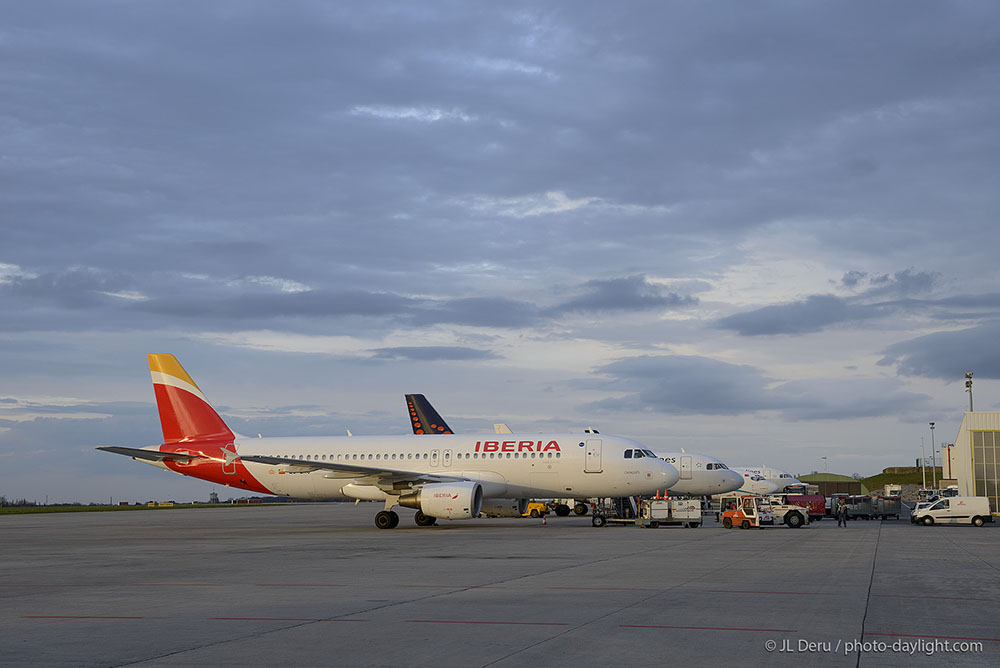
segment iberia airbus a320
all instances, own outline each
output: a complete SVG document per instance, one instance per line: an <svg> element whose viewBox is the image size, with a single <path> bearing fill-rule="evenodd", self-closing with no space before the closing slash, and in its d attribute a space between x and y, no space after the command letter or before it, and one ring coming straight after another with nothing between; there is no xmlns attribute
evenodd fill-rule
<svg viewBox="0 0 1000 668"><path fill-rule="evenodd" d="M384 501L384 509L375 516L375 526L382 529L396 528L400 517L392 509L398 505L416 509L415 522L420 526L431 526L439 519L469 519L503 499L519 499L522 510L530 497L617 497L654 494L675 484L680 476L676 468L654 456L632 458L634 451L648 452L641 444L623 437L563 434L441 435L432 440L412 435L384 436L249 438L234 433L211 407L201 390L171 354L150 354L148 358L164 439L163 444L141 448L106 446L99 448L182 474L249 491L300 498L323 499L345 498Z"/></svg>

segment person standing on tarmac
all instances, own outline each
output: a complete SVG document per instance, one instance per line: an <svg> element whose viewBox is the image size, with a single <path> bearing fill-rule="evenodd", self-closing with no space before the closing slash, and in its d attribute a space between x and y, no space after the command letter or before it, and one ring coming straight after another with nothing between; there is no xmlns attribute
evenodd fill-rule
<svg viewBox="0 0 1000 668"><path fill-rule="evenodd" d="M846 503L843 499L839 499L837 505L836 514L838 523L838 527L842 526L845 527L847 526L847 510Z"/></svg>

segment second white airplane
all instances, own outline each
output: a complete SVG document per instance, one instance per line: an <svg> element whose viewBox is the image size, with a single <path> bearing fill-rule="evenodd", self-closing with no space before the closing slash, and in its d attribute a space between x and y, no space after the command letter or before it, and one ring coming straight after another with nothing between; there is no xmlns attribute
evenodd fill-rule
<svg viewBox="0 0 1000 668"><path fill-rule="evenodd" d="M647 449L638 449L631 453L624 452L625 458L641 459L650 456L664 460L679 471L678 480L669 487L669 492L694 496L707 496L739 490L745 479L739 474L729 469L722 461L707 455L682 451L678 453L655 453ZM423 394L406 394L405 398L410 416L412 429L415 434L452 434L452 430ZM511 430L504 424L495 424L496 433L506 438ZM588 438L600 436L599 432L588 427L583 434ZM578 503L577 512L586 512L586 504ZM571 496L562 493L562 497ZM573 495L578 498L584 495Z"/></svg>

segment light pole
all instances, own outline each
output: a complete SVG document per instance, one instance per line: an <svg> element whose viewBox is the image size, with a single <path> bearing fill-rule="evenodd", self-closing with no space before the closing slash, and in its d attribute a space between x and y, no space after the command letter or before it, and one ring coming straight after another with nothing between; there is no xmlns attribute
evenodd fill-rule
<svg viewBox="0 0 1000 668"><path fill-rule="evenodd" d="M820 458L824 461L824 473L826 473L828 472L827 463L827 458L828 457L824 456Z"/></svg>
<svg viewBox="0 0 1000 668"><path fill-rule="evenodd" d="M925 438L921 437L921 451L922 455L921 459L922 481L922 488L926 490L926 468L925 463L926 459L925 456L924 439Z"/></svg>
<svg viewBox="0 0 1000 668"><path fill-rule="evenodd" d="M972 382L973 372L970 371L965 373L966 382L965 383L966 390L969 395L969 413L973 412L973 403L972 386Z"/></svg>
<svg viewBox="0 0 1000 668"><path fill-rule="evenodd" d="M934 436L935 422L929 422L930 427L932 443L932 473L934 484L933 489L937 490L936 463L935 451Z"/></svg>

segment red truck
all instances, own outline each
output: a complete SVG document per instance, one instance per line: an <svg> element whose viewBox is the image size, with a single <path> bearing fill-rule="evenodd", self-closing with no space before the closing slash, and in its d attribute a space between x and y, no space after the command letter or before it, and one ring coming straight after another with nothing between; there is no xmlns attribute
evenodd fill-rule
<svg viewBox="0 0 1000 668"><path fill-rule="evenodd" d="M807 510L811 521L819 521L825 516L826 500L822 494L787 494L785 496L787 503L801 506Z"/></svg>

